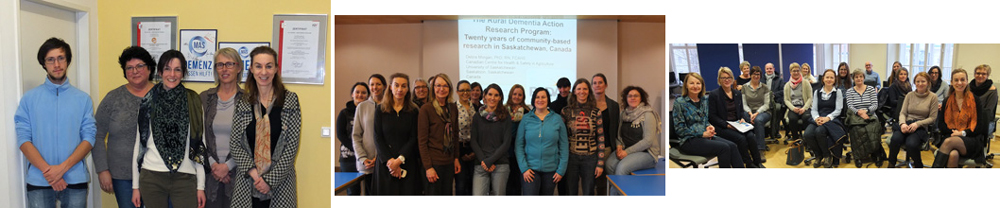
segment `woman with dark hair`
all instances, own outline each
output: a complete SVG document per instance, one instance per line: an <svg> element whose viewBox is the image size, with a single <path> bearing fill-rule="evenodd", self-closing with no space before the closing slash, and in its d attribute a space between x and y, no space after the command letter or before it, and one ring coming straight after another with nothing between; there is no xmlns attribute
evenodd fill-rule
<svg viewBox="0 0 1000 208"><path fill-rule="evenodd" d="M412 103L408 85L410 77L401 73L394 73L390 78L389 93L386 93L382 103L378 105L375 117L375 141L377 148L376 166L374 186L376 187L377 195L416 195L421 193L420 161L416 160L406 164L406 157L416 159L418 155L417 140L417 120L418 112L416 104Z"/></svg>
<svg viewBox="0 0 1000 208"><path fill-rule="evenodd" d="M901 107L899 110L898 124L894 126L893 133L889 143L889 159L890 168L895 167L896 160L900 147L905 145L907 153L907 157L913 159L913 168L922 168L923 165L920 153L922 144L929 138L927 129L933 124L938 114L937 97L934 93L929 91L929 86L930 78L927 73L921 72L916 75L914 83L916 90L907 94L904 99ZM899 71L900 75L905 74L905 69Z"/></svg>
<svg viewBox="0 0 1000 208"><path fill-rule="evenodd" d="M143 48L136 46L132 46L123 50L118 61L128 82L107 93L98 107L95 115L98 145L94 145L92 151L95 171L98 175L101 189L109 193L114 193L119 208L131 208L135 207L130 201L132 197L132 164L129 160L133 153L138 115L138 110L143 98L151 90L154 85L151 81L156 64L149 53Z"/></svg>
<svg viewBox="0 0 1000 208"><path fill-rule="evenodd" d="M939 144L940 149L936 154L932 167L958 167L959 156L971 157L978 162L983 162L985 158L983 152L983 144L980 137L989 135L987 123L991 122L989 114L977 112L985 103L968 89L968 83L967 72L963 69L956 69L951 73L952 80L949 93L939 113L937 122L939 130L948 137Z"/></svg>
<svg viewBox="0 0 1000 208"><path fill-rule="evenodd" d="M147 207L168 207L168 202L174 206L183 207L203 207L206 201L204 190L205 183L204 156L205 147L202 136L204 132L203 108L198 93L186 88L180 81L187 73L187 64L182 53L175 50L169 50L161 55L157 70L164 81L157 84L148 92L140 105L138 113L138 132L133 149L132 185L133 191L131 202L137 207L141 206L140 195Z"/></svg>
<svg viewBox="0 0 1000 208"><path fill-rule="evenodd" d="M509 112L506 107L502 105L503 93L500 87L496 84L489 84L484 92L484 104L474 116L474 121L472 127L472 133L471 146L476 154L476 164L473 177L473 195L490 195L491 190L493 195L505 195L506 181L510 171L506 154L512 142L512 124Z"/></svg>
<svg viewBox="0 0 1000 208"><path fill-rule="evenodd" d="M418 143L420 158L423 170L426 172L424 186L426 195L452 195L453 181L455 175L461 171L461 165L459 161L458 139L457 137L458 109L452 98L452 83L446 74L441 73L435 76L429 83L432 87L434 96L430 103L421 107L418 116Z"/></svg>
<svg viewBox="0 0 1000 208"><path fill-rule="evenodd" d="M901 102L903 102L903 98L912 90L908 77L908 70L905 68L901 68L895 71L895 75L889 80L895 80L890 86L887 90L886 95L885 101L882 105L889 107L893 111L889 113L893 118L897 117L900 110L895 107Z"/></svg>
<svg viewBox="0 0 1000 208"><path fill-rule="evenodd" d="M843 127L843 124L839 117L843 109L844 99L844 94L840 89L835 87L836 77L836 73L831 69L827 69L823 75L823 87L814 91L811 112L811 120L808 126L803 133L805 143L814 153L816 157L821 162L813 162L813 168L818 167L822 165L827 168L836 167L839 163L839 158L842 154L842 139L846 139L846 132Z"/></svg>
<svg viewBox="0 0 1000 208"><path fill-rule="evenodd" d="M525 90L522 85L516 84L511 87L505 107L510 111L512 124L513 134L516 134L520 123L526 113L531 110L531 107L525 104ZM507 182L506 195L520 195L522 194L520 174L509 174ZM510 161L510 170L515 171L520 170L516 156L515 145L510 145L508 152L508 161Z"/></svg>
<svg viewBox="0 0 1000 208"><path fill-rule="evenodd" d="M455 195L472 195L473 181L474 162L476 155L471 146L472 124L476 113L480 106L475 103L470 96L475 92L468 80L461 80L456 85L456 89L459 99L455 102L458 109L457 134L459 157L459 161L463 169L455 175Z"/></svg>
<svg viewBox="0 0 1000 208"><path fill-rule="evenodd" d="M900 81L897 79L898 75L898 70L902 68L903 68L900 62L899 61L895 61L892 65L891 69L892 69L891 75L890 76L888 80L890 86L894 84L896 81Z"/></svg>
<svg viewBox="0 0 1000 208"><path fill-rule="evenodd" d="M247 96L237 100L233 129L234 134L230 144L233 149L231 153L238 163L235 179L232 207L292 207L297 204L295 159L299 148L301 124L301 111L297 94L287 90L282 81L276 52L268 46L259 46L250 52L251 65L245 85Z"/></svg>
<svg viewBox="0 0 1000 208"><path fill-rule="evenodd" d="M618 139L615 141L616 147L615 154L607 158L607 171L609 175L625 175L637 170L655 167L660 148L659 142L660 124L659 119L654 110L648 103L648 95L642 88L635 86L628 86L622 91L621 100L626 106L622 115ZM759 67L756 77L759 79Z"/></svg>
<svg viewBox="0 0 1000 208"><path fill-rule="evenodd" d="M850 70L848 64L845 62L841 62L838 67L836 85L836 87L842 90L844 90L849 89L853 87L853 81L850 74Z"/></svg>
<svg viewBox="0 0 1000 208"><path fill-rule="evenodd" d="M620 119L620 114L621 108L618 102L606 95L606 91L609 85L608 80L603 73L598 73L593 75L591 80L592 88L592 95L595 99L595 106L600 110L602 122L607 125L603 125L603 132L605 132L605 141L614 141L618 139L618 135ZM608 173L603 171L604 175L599 175L595 183L596 191L596 195L608 195L608 184L606 174ZM603 154L609 156L612 152L612 148L605 148Z"/></svg>
<svg viewBox="0 0 1000 208"><path fill-rule="evenodd" d="M943 81L941 68L938 66L932 66L927 72L931 79L930 87L930 91L935 93L938 97L938 107L940 108L950 89L948 81Z"/></svg>
<svg viewBox="0 0 1000 208"><path fill-rule="evenodd" d="M566 171L569 156L567 130L560 115L549 110L549 93L545 88L539 87L533 92L532 101L534 109L525 114L517 129L515 145L515 152L520 173L519 176L524 180L520 180L524 195L553 195L557 183L561 181Z"/></svg>
<svg viewBox="0 0 1000 208"><path fill-rule="evenodd" d="M580 78L573 84L573 93L569 95L568 102L561 115L567 115L563 118L569 133L570 152L566 176L566 195L577 195L577 190L582 190L582 195L593 195L595 179L600 176L603 171L604 162L605 136L603 130L603 121L601 112L596 106L594 97L591 92L591 85L586 79Z"/></svg>
<svg viewBox="0 0 1000 208"><path fill-rule="evenodd" d="M758 66L754 66L749 72L751 81L743 85L742 90L743 98L742 103L742 107L745 113L744 117L749 117L749 121L754 125L753 134L754 137L748 139L754 139L758 145L750 148L757 148L761 152L765 151L766 147L765 139L765 125L771 118L769 110L772 94L769 88L761 82L762 73ZM761 162L766 162L766 158L762 155Z"/></svg>
<svg viewBox="0 0 1000 208"><path fill-rule="evenodd" d="M480 83L476 82L472 82L470 86L471 87L470 96L471 102L473 103L474 109L479 109L482 105L482 101L483 89Z"/></svg>
<svg viewBox="0 0 1000 208"><path fill-rule="evenodd" d="M741 92L735 89L734 77L732 71L727 67L720 67L718 74L718 78L719 88L710 92L708 97L709 103L709 122L715 127L716 131L721 138L731 141L738 146L739 152L746 167L753 168L763 168L760 153L757 142L754 138L753 131L741 132L728 122L748 123L745 120L750 120L743 108L743 96Z"/></svg>
<svg viewBox="0 0 1000 208"><path fill-rule="evenodd" d="M207 149L205 156L208 160L205 169L210 171L211 177L206 178L207 207L213 208L218 207L230 207L233 187L231 181L235 174L236 162L230 153L231 151L230 141L232 137L232 131L235 108L235 100L242 97L245 93L238 85L242 77L242 71L245 65L240 55L234 48L222 48L215 55L215 67L213 71L217 86L199 94L203 105L205 125L205 145Z"/></svg>
<svg viewBox="0 0 1000 208"><path fill-rule="evenodd" d="M368 79L368 86L370 97L369 99L356 104L356 108L353 121L353 129L350 131L351 135L354 154L357 159L355 166L359 172L365 174L361 177L363 182L361 182L369 194L378 193L372 185L373 175L376 166L377 152L374 140L374 117L377 105L381 103L384 96L386 81L383 75L379 74L372 74Z"/></svg>
<svg viewBox="0 0 1000 208"><path fill-rule="evenodd" d="M354 153L354 148L351 133L354 127L354 121L357 105L368 99L369 90L367 86L364 82L357 82L351 89L350 93L352 100L346 103L346 107L340 111L337 117L336 128L337 138L340 143L340 169L344 172L358 172L356 164L357 159ZM360 195L361 189L361 185L356 185L347 188L347 195Z"/></svg>

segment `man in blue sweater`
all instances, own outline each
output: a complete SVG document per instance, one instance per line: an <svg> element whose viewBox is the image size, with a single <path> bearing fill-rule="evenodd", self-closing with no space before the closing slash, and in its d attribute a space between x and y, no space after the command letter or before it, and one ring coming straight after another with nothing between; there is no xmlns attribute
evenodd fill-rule
<svg viewBox="0 0 1000 208"><path fill-rule="evenodd" d="M95 141L96 129L92 101L88 94L70 85L66 75L72 56L69 45L61 39L51 37L41 45L37 56L38 62L48 74L45 83L25 93L21 99L14 118L16 131L17 145L30 163L25 177L27 193L27 207L55 207L57 200L65 207L86 207L89 177L88 170L82 160L91 150Z"/></svg>

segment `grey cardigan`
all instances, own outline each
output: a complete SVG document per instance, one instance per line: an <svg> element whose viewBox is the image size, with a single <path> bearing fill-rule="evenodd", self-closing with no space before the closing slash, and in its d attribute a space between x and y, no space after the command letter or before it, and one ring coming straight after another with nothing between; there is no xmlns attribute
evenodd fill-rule
<svg viewBox="0 0 1000 208"><path fill-rule="evenodd" d="M124 84L108 93L102 100L96 112L95 118L96 122L96 144L94 144L92 151L95 169L95 172L109 171L113 179L126 180L132 180L132 161L133 149L137 132L137 123L139 106L143 98L132 95L128 90ZM108 139L105 145L105 138Z"/></svg>
<svg viewBox="0 0 1000 208"><path fill-rule="evenodd" d="M230 171L229 176L235 176L235 161L231 154L222 156L217 155L217 147L216 140L214 132L214 120L217 113L216 107L218 103L218 88L214 87L200 93L199 96L202 101L204 116L204 135L206 151L204 151L206 159L210 158L221 163L228 163ZM213 199L217 196L216 191L217 191L219 182L213 177L206 177L206 182L205 189L206 195L209 199ZM237 90L233 99L242 99L245 92L237 85ZM226 196L232 196L232 182L224 188ZM212 168L209 162L205 161L203 162L206 172L211 173ZM230 145L228 143L220 145ZM234 113L235 116L235 108Z"/></svg>

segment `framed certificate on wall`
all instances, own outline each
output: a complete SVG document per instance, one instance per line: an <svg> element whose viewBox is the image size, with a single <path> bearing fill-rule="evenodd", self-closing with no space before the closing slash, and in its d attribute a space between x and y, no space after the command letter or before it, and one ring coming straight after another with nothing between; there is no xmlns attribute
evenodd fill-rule
<svg viewBox="0 0 1000 208"><path fill-rule="evenodd" d="M139 46L147 50L151 55L154 60L158 60L160 55L164 52L171 49L177 49L173 41L177 39L177 16L166 16L164 17L132 17L131 27L132 35L132 44Z"/></svg>
<svg viewBox="0 0 1000 208"><path fill-rule="evenodd" d="M323 85L325 76L326 42L328 31L328 16L324 14L320 15L274 15L273 24L273 43L278 44L274 49L279 53L278 62L282 79L286 83L312 84Z"/></svg>

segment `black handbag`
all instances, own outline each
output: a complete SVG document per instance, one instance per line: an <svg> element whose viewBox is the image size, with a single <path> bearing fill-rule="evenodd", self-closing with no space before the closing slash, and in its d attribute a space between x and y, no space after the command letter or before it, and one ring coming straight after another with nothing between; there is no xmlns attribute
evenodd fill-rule
<svg viewBox="0 0 1000 208"><path fill-rule="evenodd" d="M792 166L796 166L802 163L804 159L804 147L801 140L796 140L791 143L786 151L787 157L786 164Z"/></svg>

